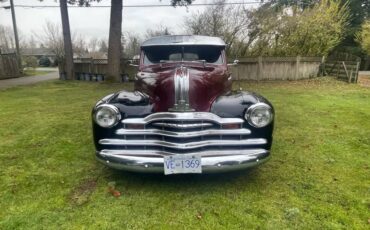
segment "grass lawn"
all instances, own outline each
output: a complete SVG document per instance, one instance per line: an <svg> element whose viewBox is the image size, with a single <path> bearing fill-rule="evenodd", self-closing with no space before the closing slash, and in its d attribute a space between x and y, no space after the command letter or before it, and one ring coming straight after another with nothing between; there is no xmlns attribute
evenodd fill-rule
<svg viewBox="0 0 370 230"><path fill-rule="evenodd" d="M271 160L265 164L248 171L214 175L183 175L171 176L136 174L116 171L105 167L95 161L91 134L90 111L95 102L104 95L122 88L132 89L132 84L115 85L80 82L50 82L0 91L0 229L103 229L288 229L370 229L370 92L369 88L337 81L327 78L306 81L290 82L241 83L241 87L261 93L273 102L276 110L276 122ZM115 182L117 190L122 193L118 199L107 192L110 182Z"/></svg>

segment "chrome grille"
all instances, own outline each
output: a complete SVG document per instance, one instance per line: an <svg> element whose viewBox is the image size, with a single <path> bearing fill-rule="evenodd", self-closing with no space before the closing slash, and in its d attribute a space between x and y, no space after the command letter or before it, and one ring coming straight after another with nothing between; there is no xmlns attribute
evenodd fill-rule
<svg viewBox="0 0 370 230"><path fill-rule="evenodd" d="M116 130L116 138L100 139L98 143L107 147L104 149L121 150L132 150L159 151L175 153L190 153L202 151L223 151L244 149L248 146L259 147L257 146L267 144L267 140L262 138L250 138L251 130L242 127L244 120L239 118L222 118L212 113L200 112L173 113L169 112L167 113L158 113L152 114L144 118L131 118L122 120L122 127ZM222 128L226 125L233 125L238 127L230 129Z"/></svg>
<svg viewBox="0 0 370 230"><path fill-rule="evenodd" d="M194 123L190 124L178 123L155 122L151 125L162 128L168 128L183 129L200 128L210 127L214 124L208 122L202 123Z"/></svg>

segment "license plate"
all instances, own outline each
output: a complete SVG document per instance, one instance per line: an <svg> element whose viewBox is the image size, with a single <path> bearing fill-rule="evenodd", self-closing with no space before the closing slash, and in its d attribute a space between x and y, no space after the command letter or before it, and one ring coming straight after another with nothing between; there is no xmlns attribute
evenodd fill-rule
<svg viewBox="0 0 370 230"><path fill-rule="evenodd" d="M202 173L201 158L200 156L186 155L172 155L170 156L165 156L164 159L164 173L165 175L174 174L197 173Z"/></svg>

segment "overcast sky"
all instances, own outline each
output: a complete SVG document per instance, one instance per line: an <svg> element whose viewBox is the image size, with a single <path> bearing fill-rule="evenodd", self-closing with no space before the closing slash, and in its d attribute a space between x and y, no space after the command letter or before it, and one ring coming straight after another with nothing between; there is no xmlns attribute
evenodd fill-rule
<svg viewBox="0 0 370 230"><path fill-rule="evenodd" d="M123 8L123 31L128 31L140 34L144 34L147 29L155 27L161 24L170 28L175 33L181 33L184 17L189 16L195 12L204 11L205 6L194 6L186 8L182 7L132 8ZM88 38L94 37L106 39L108 37L110 8L69 8L69 13L71 28L73 32L80 34ZM46 20L58 23L61 21L59 8L30 8L16 7L16 18L19 31L25 35L30 35L35 32L41 32ZM43 0L43 3L36 0L14 0L14 5L34 5L39 6L52 5L59 6L58 2L54 0ZM124 0L123 5L155 4L170 5L170 0ZM0 8L0 24L3 25L11 26L11 11ZM206 3L213 3L215 0L196 0L195 4ZM94 4L101 6L106 5L110 6L110 0L103 0L98 4ZM9 5L9 0L4 3L0 3L0 7ZM243 2L243 0L230 0L227 2Z"/></svg>

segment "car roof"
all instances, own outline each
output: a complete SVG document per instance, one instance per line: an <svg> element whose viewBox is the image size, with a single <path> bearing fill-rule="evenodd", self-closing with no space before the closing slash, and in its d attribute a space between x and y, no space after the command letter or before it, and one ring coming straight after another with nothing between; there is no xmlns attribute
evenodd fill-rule
<svg viewBox="0 0 370 230"><path fill-rule="evenodd" d="M160 36L151 38L147 40L142 43L141 47L156 46L162 46L181 45L203 45L218 46L223 47L226 45L225 43L221 38L217 37L206 36L198 35L168 35L164 36Z"/></svg>

